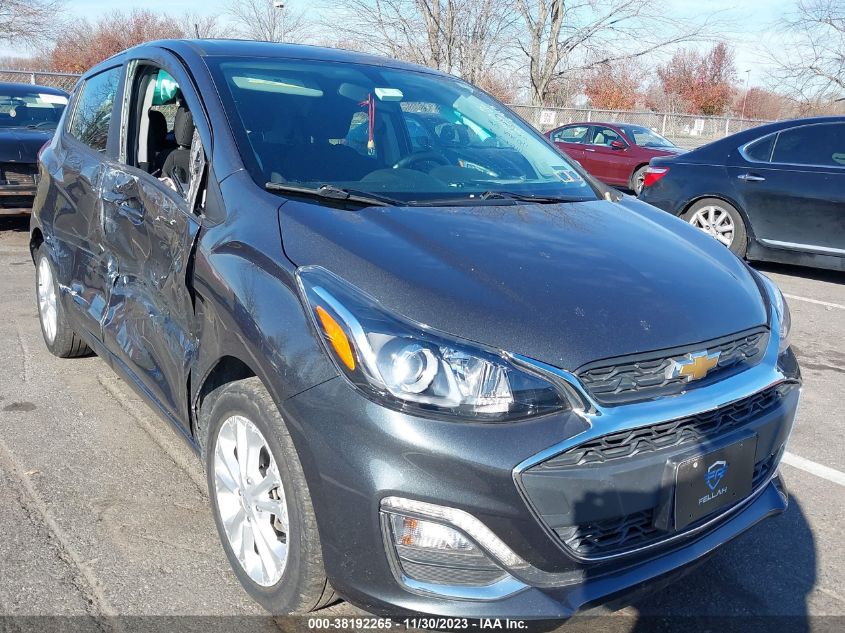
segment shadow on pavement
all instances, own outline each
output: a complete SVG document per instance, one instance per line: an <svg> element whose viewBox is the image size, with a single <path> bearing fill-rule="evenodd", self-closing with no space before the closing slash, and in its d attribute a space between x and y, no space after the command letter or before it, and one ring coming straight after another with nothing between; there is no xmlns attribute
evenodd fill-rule
<svg viewBox="0 0 845 633"><path fill-rule="evenodd" d="M750 263L753 267L761 272L782 274L788 276L830 283L845 284L845 272L836 271L795 265L756 261Z"/></svg>
<svg viewBox="0 0 845 633"><path fill-rule="evenodd" d="M8 231L13 232L29 232L30 217L28 216L0 216L0 232L4 232Z"/></svg>
<svg viewBox="0 0 845 633"><path fill-rule="evenodd" d="M816 553L814 536L799 503L792 499L786 513L757 525L742 536L721 548L711 560L674 585L633 605L640 614L634 632L709 631L720 633L739 631L746 633L785 633L834 630L832 626L842 624L831 617L827 623L821 618L811 623L808 615L807 596L816 584Z"/></svg>

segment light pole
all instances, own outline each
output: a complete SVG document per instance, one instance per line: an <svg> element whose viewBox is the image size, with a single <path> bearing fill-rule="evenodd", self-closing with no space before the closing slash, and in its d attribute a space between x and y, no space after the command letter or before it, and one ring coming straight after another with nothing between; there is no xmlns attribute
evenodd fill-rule
<svg viewBox="0 0 845 633"><path fill-rule="evenodd" d="M745 92L742 105L741 112L741 119L744 119L744 116L747 98L749 90L749 84L751 68L745 71L746 75L746 79Z"/></svg>
<svg viewBox="0 0 845 633"><path fill-rule="evenodd" d="M278 37L276 41L284 41L286 38L286 27L285 23L286 17L285 6L286 2L277 0L273 2L274 9L278 10L280 15L281 28L281 32Z"/></svg>

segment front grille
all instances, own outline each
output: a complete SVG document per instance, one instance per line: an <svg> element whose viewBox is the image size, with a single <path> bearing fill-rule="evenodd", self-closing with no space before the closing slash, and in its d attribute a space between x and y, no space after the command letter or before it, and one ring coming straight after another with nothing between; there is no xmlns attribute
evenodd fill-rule
<svg viewBox="0 0 845 633"><path fill-rule="evenodd" d="M776 385L722 408L692 416L649 426L608 434L584 443L538 465L537 469L558 469L630 457L641 453L654 451L713 438L720 434L741 426L752 418L777 405L780 400L780 393Z"/></svg>
<svg viewBox="0 0 845 633"><path fill-rule="evenodd" d="M719 339L691 347L626 357L592 363L576 371L577 376L591 395L602 404L618 404L679 393L690 386L701 386L724 378L728 373L735 372L754 365L762 359L769 339L768 329L758 328L735 336ZM671 377L671 369L676 361L682 361L687 354L699 352L705 350L710 354L721 352L718 363L705 379L690 384L683 376Z"/></svg>
<svg viewBox="0 0 845 633"><path fill-rule="evenodd" d="M554 531L565 547L581 557L592 558L622 553L658 542L671 534L655 527L655 508L651 508L620 517L573 526L558 527ZM755 464L752 479L752 490L757 490L771 475L776 464L778 455L772 454ZM710 521L712 517L704 517L699 523ZM693 529L697 526L693 524L686 529Z"/></svg>
<svg viewBox="0 0 845 633"><path fill-rule="evenodd" d="M26 164L5 162L0 164L0 185L34 185L36 181L37 166L33 164Z"/></svg>

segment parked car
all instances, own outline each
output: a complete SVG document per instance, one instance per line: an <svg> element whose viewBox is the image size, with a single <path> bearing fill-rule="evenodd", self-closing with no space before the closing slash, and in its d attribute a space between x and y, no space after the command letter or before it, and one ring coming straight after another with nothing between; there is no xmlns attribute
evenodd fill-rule
<svg viewBox="0 0 845 633"><path fill-rule="evenodd" d="M545 135L570 157L580 163L588 173L606 184L631 190L638 194L641 190L645 172L651 159L656 157L675 156L685 151L649 128L632 124L620 123L583 122L570 124L548 131Z"/></svg>
<svg viewBox="0 0 845 633"><path fill-rule="evenodd" d="M104 61L83 76L50 146L43 151L31 237L40 319L46 345L58 357L97 352L200 452L206 466L212 510L227 558L248 593L272 612L305 612L342 597L372 612L555 618L675 579L715 549L788 505L776 468L793 425L801 376L789 343L789 311L777 287L700 231L631 197L613 197L499 102L455 77L395 60L321 48L251 42L203 40L147 43ZM519 175L497 177L413 142L414 114L425 110L462 123L529 164ZM172 131L154 122L157 103L176 110ZM367 142L356 149L346 141L364 118ZM481 165L488 154L468 144L460 159ZM172 133L177 149L160 145Z"/></svg>
<svg viewBox="0 0 845 633"><path fill-rule="evenodd" d="M651 161L641 199L678 216L714 237L740 257L841 270L845 270L845 117L819 117L771 123L738 133L674 158L657 158Z"/></svg>
<svg viewBox="0 0 845 633"><path fill-rule="evenodd" d="M36 188L37 168L37 152L51 137L67 103L68 96L66 92L50 87L27 84L0 83L0 215L19 215L30 213Z"/></svg>

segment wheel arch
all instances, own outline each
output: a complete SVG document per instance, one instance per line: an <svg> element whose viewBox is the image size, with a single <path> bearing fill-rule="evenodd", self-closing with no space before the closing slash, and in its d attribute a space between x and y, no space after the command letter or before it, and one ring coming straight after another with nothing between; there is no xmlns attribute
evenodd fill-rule
<svg viewBox="0 0 845 633"><path fill-rule="evenodd" d="M35 255L37 251L44 242L44 237L42 232L40 228L36 226L32 230L30 236L29 249L32 260L35 261Z"/></svg>

